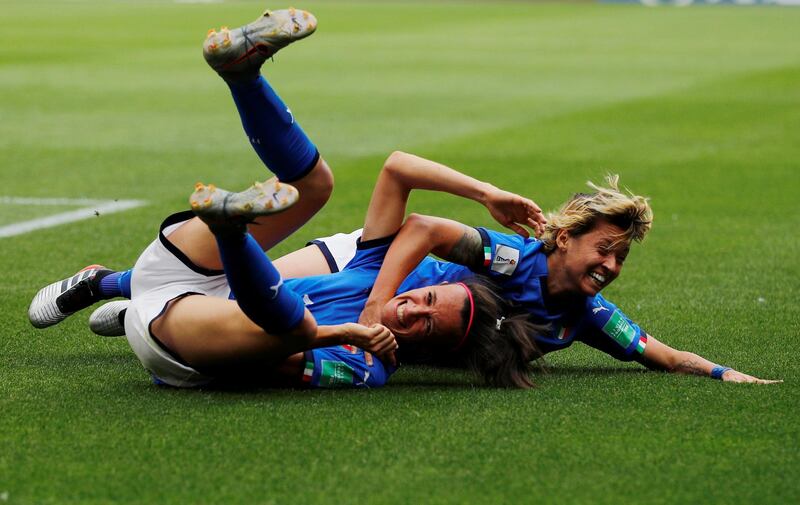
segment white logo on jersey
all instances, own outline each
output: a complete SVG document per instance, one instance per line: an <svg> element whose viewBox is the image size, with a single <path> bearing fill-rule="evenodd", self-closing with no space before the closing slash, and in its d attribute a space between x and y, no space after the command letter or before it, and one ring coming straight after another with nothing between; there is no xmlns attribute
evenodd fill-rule
<svg viewBox="0 0 800 505"><path fill-rule="evenodd" d="M364 375L363 381L354 385L358 386L362 385L367 386L367 382L369 377L370 377L370 372L367 370Z"/></svg>
<svg viewBox="0 0 800 505"><path fill-rule="evenodd" d="M283 283L282 277L277 284L273 286L270 286L270 291L271 289L274 293L272 297L272 299L276 298L278 295L280 287L284 284Z"/></svg>
<svg viewBox="0 0 800 505"><path fill-rule="evenodd" d="M292 113L290 109L287 106L286 111L290 116L291 118L291 124L294 124L294 118Z"/></svg>
<svg viewBox="0 0 800 505"><path fill-rule="evenodd" d="M492 262L491 270L498 273L508 275L513 275L519 261L520 251L517 249L507 246L497 244L495 252Z"/></svg>
<svg viewBox="0 0 800 505"><path fill-rule="evenodd" d="M609 309L603 306L598 306L600 307L593 308L592 311L594 315L595 315L604 310L606 311L610 310Z"/></svg>
<svg viewBox="0 0 800 505"><path fill-rule="evenodd" d="M311 305L314 303L310 298L308 294L304 294L303 297L303 301L304 305Z"/></svg>

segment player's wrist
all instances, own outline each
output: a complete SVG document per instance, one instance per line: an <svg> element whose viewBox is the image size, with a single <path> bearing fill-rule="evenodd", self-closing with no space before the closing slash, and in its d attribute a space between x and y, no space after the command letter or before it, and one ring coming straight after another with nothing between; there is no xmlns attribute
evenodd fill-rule
<svg viewBox="0 0 800 505"><path fill-rule="evenodd" d="M499 189L492 184L487 182L479 181L478 188L477 197L474 199L483 205L487 206L491 203L492 199L492 195Z"/></svg>

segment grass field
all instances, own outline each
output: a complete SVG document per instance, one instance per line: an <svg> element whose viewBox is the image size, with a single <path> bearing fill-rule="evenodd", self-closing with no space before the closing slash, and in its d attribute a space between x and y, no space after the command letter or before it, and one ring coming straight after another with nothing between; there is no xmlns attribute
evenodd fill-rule
<svg viewBox="0 0 800 505"><path fill-rule="evenodd" d="M321 22L317 34L277 55L264 71L334 168L338 187L323 212L273 254L288 252L314 237L359 226L379 164L392 149L412 151L530 196L548 210L608 171L620 172L624 184L652 198L657 220L645 244L635 248L620 279L605 292L635 320L663 341L755 375L786 380L777 386L731 385L712 380L646 372L578 345L550 358L533 391L489 391L459 372L412 367L401 368L386 389L373 391L175 391L154 387L124 340L92 336L83 313L50 330L35 331L26 320L27 303L39 287L95 261L120 269L131 265L167 213L182 209L196 179L237 188L267 175L248 146L226 88L206 67L199 48L208 27L246 23L264 8L260 2L191 3L114 1L26 2L3 2L0 20L0 197L140 199L148 206L0 240L0 504L190 503L666 503L787 504L800 502L800 367L795 359L800 339L800 213L797 206L800 180L800 9L715 7L676 9L613 5L506 2L307 2ZM490 218L476 204L438 195L415 195L411 209L491 226ZM0 226L66 209L10 205L0 208Z"/></svg>

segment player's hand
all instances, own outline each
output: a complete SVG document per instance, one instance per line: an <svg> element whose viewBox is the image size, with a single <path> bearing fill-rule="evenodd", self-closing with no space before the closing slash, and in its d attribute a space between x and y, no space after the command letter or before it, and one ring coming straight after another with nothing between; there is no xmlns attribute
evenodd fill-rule
<svg viewBox="0 0 800 505"><path fill-rule="evenodd" d="M540 236L544 231L547 221L540 207L530 199L521 196L498 188L494 188L487 196L485 205L494 219L499 223L526 238L530 238L530 233L525 227L531 228L536 236Z"/></svg>
<svg viewBox="0 0 800 505"><path fill-rule="evenodd" d="M347 323L347 339L348 343L375 355L380 359L396 367L396 361L395 352L398 346L394 336L390 330L384 326L379 324L374 324L368 327L360 324L352 323Z"/></svg>
<svg viewBox="0 0 800 505"><path fill-rule="evenodd" d="M739 372L735 370L731 369L726 371L722 376L722 380L727 382L748 383L765 384L782 383L784 380L768 380L762 379Z"/></svg>

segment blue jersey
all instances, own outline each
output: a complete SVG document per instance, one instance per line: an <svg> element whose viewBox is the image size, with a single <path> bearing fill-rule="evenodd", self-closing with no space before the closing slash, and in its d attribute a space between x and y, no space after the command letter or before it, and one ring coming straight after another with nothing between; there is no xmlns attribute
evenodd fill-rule
<svg viewBox="0 0 800 505"><path fill-rule="evenodd" d="M302 297L306 307L314 316L318 324L332 325L358 321L393 237L360 243L354 257L341 272L311 277L285 280L285 285ZM352 346L345 345L311 350L305 353L305 368L303 379L308 386L326 388L349 387L369 388L382 386L395 370L367 352Z"/></svg>
<svg viewBox="0 0 800 505"><path fill-rule="evenodd" d="M544 290L548 273L547 257L543 250L541 241L502 233L477 227L482 239L484 250L484 263L476 272L488 276L501 286L504 297L528 311L536 323L551 325L549 333L537 336L536 341L541 351L545 353L569 347L576 339L624 361L635 359L643 352L646 345L646 334L614 305L599 295L587 297L566 311L552 310L546 306ZM466 267L428 257L400 284L399 292L434 284L459 281L474 274Z"/></svg>

